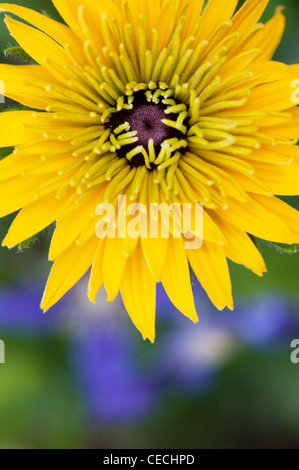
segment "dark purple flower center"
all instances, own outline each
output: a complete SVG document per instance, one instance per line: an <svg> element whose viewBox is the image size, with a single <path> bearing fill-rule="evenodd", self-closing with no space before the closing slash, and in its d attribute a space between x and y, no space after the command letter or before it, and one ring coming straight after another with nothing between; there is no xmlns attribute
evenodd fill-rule
<svg viewBox="0 0 299 470"><path fill-rule="evenodd" d="M120 157L126 157L126 154L132 150L137 146L143 146L147 151L150 139L153 139L156 155L160 152L162 143L169 139L176 138L181 139L183 135L181 131L175 129L161 122L166 119L176 121L178 116L175 114L166 114L167 105L160 102L156 104L148 101L143 91L135 94L133 104L134 106L132 110L123 110L113 115L108 126L113 131L126 122L130 123L130 131L137 131L138 142L124 146L117 152ZM130 162L133 167L138 167L144 165L144 158L141 154L137 154Z"/></svg>

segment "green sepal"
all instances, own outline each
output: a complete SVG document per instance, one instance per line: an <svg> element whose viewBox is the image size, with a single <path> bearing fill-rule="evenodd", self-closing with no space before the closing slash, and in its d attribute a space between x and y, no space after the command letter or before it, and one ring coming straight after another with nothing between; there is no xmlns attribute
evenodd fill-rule
<svg viewBox="0 0 299 470"><path fill-rule="evenodd" d="M263 240L259 239L252 235L249 235L252 241L255 245L258 250L262 251L263 244L265 244L273 248L273 247L279 252L283 254L284 253L285 254L286 253L291 255L296 254L299 250L299 245L297 244L287 244L274 242L270 242Z"/></svg>
<svg viewBox="0 0 299 470"><path fill-rule="evenodd" d="M24 241L19 244L19 250L22 250L28 247L34 242L38 239L39 239L41 235L42 235L44 231L42 229L42 231L38 233Z"/></svg>
<svg viewBox="0 0 299 470"><path fill-rule="evenodd" d="M14 46L5 49L4 52L5 55L12 55L22 59L28 62L35 63L35 61L19 46Z"/></svg>
<svg viewBox="0 0 299 470"><path fill-rule="evenodd" d="M280 252L283 253L291 254L296 254L299 250L299 245L297 244L290 244L276 243L274 242L270 244L275 246L274 247Z"/></svg>

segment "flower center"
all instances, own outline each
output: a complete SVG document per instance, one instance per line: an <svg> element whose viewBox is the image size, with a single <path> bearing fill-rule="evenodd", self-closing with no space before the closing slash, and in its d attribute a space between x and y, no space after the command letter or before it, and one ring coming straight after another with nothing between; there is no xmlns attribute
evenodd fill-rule
<svg viewBox="0 0 299 470"><path fill-rule="evenodd" d="M106 118L105 126L109 133L110 146L109 150L116 153L119 158L125 158L134 169L145 165L149 171L159 167L174 156L178 159L185 152L187 145L187 133L189 129L187 122L188 113L186 105L173 99L173 92L163 85L150 84L151 86L140 90L136 88L132 90L128 89L127 94L119 102L116 108L110 110Z"/></svg>
<svg viewBox="0 0 299 470"><path fill-rule="evenodd" d="M149 102L142 91L134 95L134 105L132 110L123 110L115 114L112 118L109 124L110 129L113 131L123 124L128 122L131 131L137 133L138 140L137 144L141 146L146 150L149 146L150 141L152 141L156 154L160 153L163 143L170 139L181 139L185 136L181 131L167 125L163 121L167 119L176 120L178 116L174 113L168 114L166 112L168 108L166 104ZM136 142L122 147L117 152L119 157L123 158L136 147ZM145 163L143 154L139 154L132 158L131 163L133 167L143 166Z"/></svg>

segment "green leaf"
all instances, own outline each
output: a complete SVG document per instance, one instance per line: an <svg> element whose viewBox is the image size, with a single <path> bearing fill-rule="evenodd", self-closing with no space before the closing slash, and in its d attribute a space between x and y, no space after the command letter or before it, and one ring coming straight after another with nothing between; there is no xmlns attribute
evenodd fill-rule
<svg viewBox="0 0 299 470"><path fill-rule="evenodd" d="M22 250L28 247L40 237L43 233L43 231L42 231L37 234L24 241L19 244L19 250Z"/></svg>
<svg viewBox="0 0 299 470"><path fill-rule="evenodd" d="M41 13L48 18L52 19L53 20L57 21L57 16L56 16L48 11L46 10L42 10Z"/></svg>
<svg viewBox="0 0 299 470"><path fill-rule="evenodd" d="M2 147L4 148L0 148L0 160L1 160L9 155L14 151L14 147Z"/></svg>
<svg viewBox="0 0 299 470"><path fill-rule="evenodd" d="M270 246L275 248L279 253L296 254L299 250L299 245L297 244L286 244L273 242L269 242L259 239L254 236L249 234L249 236L256 247L259 251L262 251L262 248L264 244L270 245Z"/></svg>
<svg viewBox="0 0 299 470"><path fill-rule="evenodd" d="M279 252L283 253L292 254L296 254L299 250L299 245L295 244L290 244L274 243L275 242L271 243Z"/></svg>
<svg viewBox="0 0 299 470"><path fill-rule="evenodd" d="M13 55L24 60L28 62L34 62L34 61L22 48L18 46L13 46L15 47L10 47L4 50L4 54L7 55Z"/></svg>

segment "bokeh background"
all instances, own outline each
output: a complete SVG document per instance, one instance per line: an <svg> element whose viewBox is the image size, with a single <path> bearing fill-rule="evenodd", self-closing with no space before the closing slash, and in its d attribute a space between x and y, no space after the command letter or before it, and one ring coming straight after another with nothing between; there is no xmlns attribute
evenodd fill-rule
<svg viewBox="0 0 299 470"><path fill-rule="evenodd" d="M32 246L22 251L0 249L0 337L6 344L6 364L0 364L0 448L123 448L196 448L299 448L299 366L290 362L290 342L299 336L299 255L285 255L265 243L260 246L267 263L269 271L262 280L240 266L230 265L236 308L234 312L218 312L210 303L194 279L194 289L200 320L196 327L181 316L170 304L161 289L158 293L157 340L155 345L145 343L131 324L120 299L113 304L106 304L103 291L94 307L86 301L86 278L53 309L43 316L39 308L39 303L50 266L46 261L51 228ZM275 58L290 63L299 62L299 4L297 0L271 0L265 18L269 18L281 2L286 6L287 26L283 41ZM11 1L58 17L49 0ZM0 50L16 44L7 32L0 13ZM0 222L1 240L7 230L12 217L7 217ZM1 55L1 61L16 61L11 57ZM294 198L289 202L299 208L298 200Z"/></svg>

